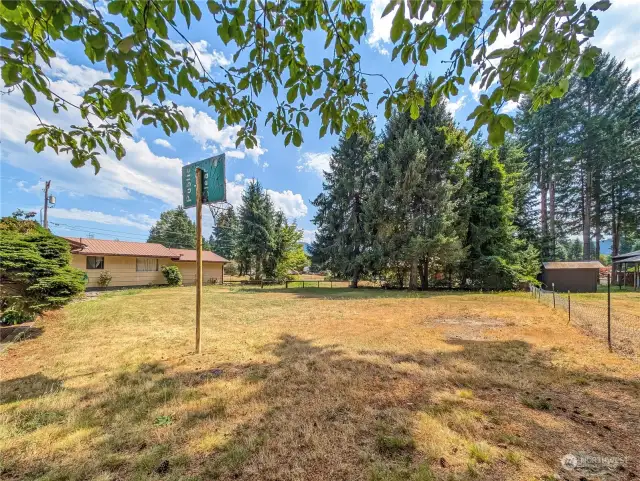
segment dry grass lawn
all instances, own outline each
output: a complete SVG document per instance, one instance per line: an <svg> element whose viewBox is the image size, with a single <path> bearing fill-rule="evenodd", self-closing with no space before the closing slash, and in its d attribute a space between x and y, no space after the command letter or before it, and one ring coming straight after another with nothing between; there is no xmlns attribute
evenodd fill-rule
<svg viewBox="0 0 640 481"><path fill-rule="evenodd" d="M39 322L31 337L5 348L0 357L0 478L4 480L74 481L159 480L366 480L377 481L610 479L625 480L640 476L640 367L636 361L607 352L605 344L566 324L565 316L521 294L412 294L375 290L317 289L242 289L205 287L203 355L193 355L193 288L167 288L107 293L92 301L75 303ZM604 473L561 470L560 459L568 452L619 458L621 464Z"/></svg>

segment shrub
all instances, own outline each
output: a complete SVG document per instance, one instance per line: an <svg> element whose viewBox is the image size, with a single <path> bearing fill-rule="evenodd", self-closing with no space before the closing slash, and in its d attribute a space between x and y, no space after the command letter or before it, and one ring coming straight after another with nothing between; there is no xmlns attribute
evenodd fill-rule
<svg viewBox="0 0 640 481"><path fill-rule="evenodd" d="M237 263L236 264L235 260L224 265L224 274L230 276L235 276L239 275L239 269Z"/></svg>
<svg viewBox="0 0 640 481"><path fill-rule="evenodd" d="M109 271L103 271L100 275L97 281L98 285L101 287L108 287L112 279L112 276Z"/></svg>
<svg viewBox="0 0 640 481"><path fill-rule="evenodd" d="M84 290L85 284L83 272L70 266L71 257L69 243L65 240L55 236L34 221L3 217L0 221L0 310L2 323L17 323L32 319L45 310L60 307Z"/></svg>
<svg viewBox="0 0 640 481"><path fill-rule="evenodd" d="M178 267L173 265L166 265L161 267L161 270L169 286L178 286L182 284L182 276L180 271Z"/></svg>

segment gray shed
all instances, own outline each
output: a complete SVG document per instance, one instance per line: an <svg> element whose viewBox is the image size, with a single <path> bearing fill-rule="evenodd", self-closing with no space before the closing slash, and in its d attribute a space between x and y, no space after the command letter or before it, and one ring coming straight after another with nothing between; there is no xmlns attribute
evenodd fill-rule
<svg viewBox="0 0 640 481"><path fill-rule="evenodd" d="M545 289L554 289L560 292L596 292L599 280L600 269L604 267L599 261L577 261L573 262L547 262L543 263L542 281Z"/></svg>

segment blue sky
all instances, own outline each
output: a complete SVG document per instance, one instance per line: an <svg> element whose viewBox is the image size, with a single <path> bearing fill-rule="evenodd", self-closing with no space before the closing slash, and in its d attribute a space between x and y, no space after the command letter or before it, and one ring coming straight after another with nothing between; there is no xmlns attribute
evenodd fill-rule
<svg viewBox="0 0 640 481"><path fill-rule="evenodd" d="M236 127L216 128L214 112L201 102L188 96L172 98L183 110L190 124L189 132L166 136L161 129L150 126L134 125L133 138L123 141L128 154L120 161L102 155L102 170L96 177L91 166L74 170L68 159L49 150L37 154L24 141L26 134L36 126L36 118L18 94L0 96L0 161L1 215L9 215L18 208L37 211L42 207L44 180L51 180L51 193L57 197L56 206L49 211L52 231L61 235L145 241L149 230L162 211L179 205L181 198L180 166L223 152L227 152L227 184L228 200L237 206L244 185L251 179L258 179L270 193L277 207L281 209L305 231L305 241L313 238L314 227L311 220L316 209L310 203L322 189L322 171L327 169L331 147L338 141L334 135L318 139L319 121L312 115L302 148L284 147L283 138L273 136L268 128L261 129L259 146L249 151L235 148ZM627 62L637 80L640 76L640 0L614 0L612 8L600 16L601 24L593 43ZM385 74L392 83L413 68L390 60L389 32L392 15L379 18L387 0L375 0L367 6L368 36L358 47L364 71ZM59 55L46 71L52 81L52 90L71 101L78 100L80 92L105 76L105 65L87 63L74 44L59 42L54 45ZM214 76L220 75L219 65L228 65L234 52L213 35L206 6L202 4L203 21L192 24L187 36L197 47L204 64ZM459 95L450 101L449 108L457 121L466 126L465 118L475 108L480 93L477 88L464 86ZM41 117L54 124L68 126L80 120L77 112L70 111L56 116L41 98L36 106ZM370 85L373 91L369 110L377 116L378 131L384 126L383 113L376 108L377 99L385 87L383 79L371 78ZM420 76L440 74L449 55L446 51L436 55L430 54L429 66L417 69ZM310 35L307 55L315 61L329 55ZM264 116L275 104L270 91L259 98ZM204 232L208 237L212 223L211 215L205 209ZM515 111L515 104L506 105L506 111ZM504 38L497 41L508 45L512 39Z"/></svg>

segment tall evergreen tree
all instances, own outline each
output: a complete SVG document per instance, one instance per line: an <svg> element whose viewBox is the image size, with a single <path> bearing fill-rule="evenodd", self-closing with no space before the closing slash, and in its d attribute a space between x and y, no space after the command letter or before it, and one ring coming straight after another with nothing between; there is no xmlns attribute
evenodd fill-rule
<svg viewBox="0 0 640 481"><path fill-rule="evenodd" d="M374 180L371 174L371 168L374 143L372 131L370 136L355 134L348 138L344 135L340 137L338 145L332 149L329 172L325 172L325 179L323 183L323 192L317 196L313 203L318 209L313 221L318 227L315 240L312 245L312 259L323 269L329 269L333 275L349 278L354 289L365 271L367 260L367 231L365 211L369 187ZM373 122L369 118L369 126L373 131Z"/></svg>
<svg viewBox="0 0 640 481"><path fill-rule="evenodd" d="M432 82L430 78L423 87L425 105L420 108L418 118L414 121L407 113L396 113L387 124L382 138L375 165L375 182L371 198L376 214L369 216L376 219L375 242L383 253L383 268L395 273L396 281L402 286L407 272L409 279L409 288L427 288L429 284L429 270L438 265L440 271L449 269L458 259L460 252L460 243L455 230L456 218L451 198L453 189L449 179L459 144L449 141L448 132L453 131L453 120L442 99L432 106L430 100L433 94Z"/></svg>
<svg viewBox="0 0 640 481"><path fill-rule="evenodd" d="M577 234L582 235L582 259L598 259L601 238L608 233L612 236L612 250L615 255L619 250L621 234L640 230L640 136L640 88L637 82L631 82L631 72L620 62L604 53L596 58L594 72L588 77L574 76L570 82L568 95L534 112L530 108L530 102L524 102L518 119L518 134L526 149L528 163L535 174L540 196L540 209L543 255L544 259L554 259L553 246L558 239ZM553 232L552 225L559 227Z"/></svg>
<svg viewBox="0 0 640 481"><path fill-rule="evenodd" d="M274 236L274 210L272 202L267 193L257 180L249 183L242 196L242 204L239 210L239 229L236 244L236 258L240 265L243 274L253 273L254 278L259 279L263 278L265 262L273 246Z"/></svg>
<svg viewBox="0 0 640 481"><path fill-rule="evenodd" d="M512 204L506 184L506 175L503 167L498 160L497 151L486 149L482 144L476 143L470 148L469 174L469 182L471 186L467 224L467 232L464 244L467 250L467 255L463 269L463 284L478 288L488 288L495 289L512 288L517 278L517 269L514 268L517 263L512 223Z"/></svg>
<svg viewBox="0 0 640 481"><path fill-rule="evenodd" d="M230 208L220 213L213 228L213 232L210 237L209 242L213 251L229 260L234 259L235 253L238 225L238 220L236 216L234 208Z"/></svg>
<svg viewBox="0 0 640 481"><path fill-rule="evenodd" d="M184 208L180 206L175 209L169 210L162 213L159 219L151 229L147 242L154 243L159 243L167 247L174 248L195 249L196 225L188 216Z"/></svg>

